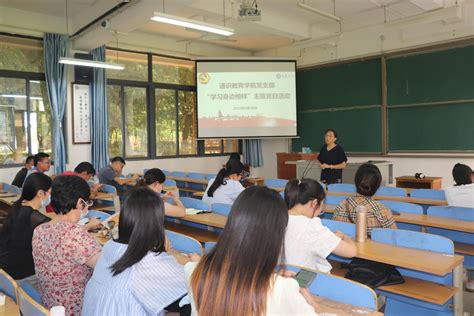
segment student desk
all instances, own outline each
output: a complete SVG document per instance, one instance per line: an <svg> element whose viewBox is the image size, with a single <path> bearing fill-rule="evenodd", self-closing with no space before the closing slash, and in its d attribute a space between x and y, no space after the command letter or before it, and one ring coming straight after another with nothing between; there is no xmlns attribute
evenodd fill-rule
<svg viewBox="0 0 474 316"><path fill-rule="evenodd" d="M384 314L380 312L373 311L368 309L347 304L320 297L320 296L313 295L315 300L318 305L317 311L319 314L324 313L331 313L337 315L354 315L375 316L383 316Z"/></svg>
<svg viewBox="0 0 474 316"><path fill-rule="evenodd" d="M429 199L409 197L405 196L406 197L398 196L377 196L377 195L373 197L373 199L378 200L386 200L402 202L418 204L443 206L447 205L447 200ZM344 192L327 192L327 195L332 196L354 196L355 194L356 193Z"/></svg>
<svg viewBox="0 0 474 316"><path fill-rule="evenodd" d="M195 178L183 177L167 176L168 179L171 179L176 181L192 183L201 184L207 185L209 180L205 179L199 179Z"/></svg>
<svg viewBox="0 0 474 316"><path fill-rule="evenodd" d="M5 305L1 306L0 307L0 316L19 316L20 314L19 306L8 296L7 295Z"/></svg>

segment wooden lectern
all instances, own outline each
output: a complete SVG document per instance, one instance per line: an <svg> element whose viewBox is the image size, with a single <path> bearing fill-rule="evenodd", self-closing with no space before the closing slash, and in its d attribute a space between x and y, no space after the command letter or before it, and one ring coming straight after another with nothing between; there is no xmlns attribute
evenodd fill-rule
<svg viewBox="0 0 474 316"><path fill-rule="evenodd" d="M288 180L296 178L296 164L286 164L287 161L308 160L312 160L317 159L318 155L317 153L306 154L297 152L292 153L277 153L277 177L280 179L288 179Z"/></svg>

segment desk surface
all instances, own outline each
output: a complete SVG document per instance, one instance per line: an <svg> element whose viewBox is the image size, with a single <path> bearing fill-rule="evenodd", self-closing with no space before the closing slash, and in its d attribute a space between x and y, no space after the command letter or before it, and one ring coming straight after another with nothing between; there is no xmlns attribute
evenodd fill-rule
<svg viewBox="0 0 474 316"><path fill-rule="evenodd" d="M0 316L19 316L20 314L19 307L11 298L7 296L6 299L5 305L1 306L0 307Z"/></svg>
<svg viewBox="0 0 474 316"><path fill-rule="evenodd" d="M384 314L380 312L372 311L368 309L338 302L324 298L314 295L313 297L318 305L317 310L318 314L325 313L331 313L337 315L357 315L378 316L383 316Z"/></svg>
<svg viewBox="0 0 474 316"><path fill-rule="evenodd" d="M445 200L429 199L409 197L393 196L374 196L373 199L378 200L386 200L404 202L417 204L432 205L443 206L447 205L447 201ZM332 196L351 196L355 195L355 193L345 192L327 192L327 195Z"/></svg>
<svg viewBox="0 0 474 316"><path fill-rule="evenodd" d="M168 179L171 179L176 181L193 183L202 184L203 184L207 185L209 180L205 179L200 179L185 177L179 177L171 176L167 176Z"/></svg>
<svg viewBox="0 0 474 316"><path fill-rule="evenodd" d="M470 233L474 233L474 223L472 222L429 215L421 214L401 213L394 216L395 221L401 223L413 224L423 226L440 228L458 231ZM336 205L327 204L324 207L325 212L330 213L334 213Z"/></svg>

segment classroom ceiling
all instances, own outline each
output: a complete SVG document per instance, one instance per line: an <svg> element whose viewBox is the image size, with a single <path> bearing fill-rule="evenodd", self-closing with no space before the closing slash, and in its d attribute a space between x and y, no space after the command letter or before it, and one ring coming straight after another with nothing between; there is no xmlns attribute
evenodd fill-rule
<svg viewBox="0 0 474 316"><path fill-rule="evenodd" d="M177 42L201 42L253 52L289 45L297 45L302 42L320 39L357 29L393 21L435 10L442 10L455 4L455 0L281 0L257 0L258 7L262 12L261 22L238 21L238 8L244 0L167 0L127 0L128 4L110 15L111 29L106 32L101 29L104 43L111 43L110 32L114 31L122 37L146 36L155 35L159 38L171 39ZM61 17L66 17L66 4L70 28L70 35L124 0L0 0L0 6ZM166 13L219 25L224 25L235 29L235 34L229 37L219 36L154 22L149 19L155 11L164 12ZM342 19L340 23L303 9L297 6L298 1ZM83 33L83 43L91 42L87 37L88 33L97 37L99 33L93 33L101 28L97 23Z"/></svg>

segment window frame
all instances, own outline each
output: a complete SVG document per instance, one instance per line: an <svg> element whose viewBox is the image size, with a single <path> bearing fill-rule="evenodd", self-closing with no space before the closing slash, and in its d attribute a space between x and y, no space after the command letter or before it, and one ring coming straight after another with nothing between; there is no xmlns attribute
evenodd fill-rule
<svg viewBox="0 0 474 316"><path fill-rule="evenodd" d="M27 132L27 137L28 155L32 155L31 148L31 144L32 140L31 135L30 121L31 105L31 92L30 81L46 81L46 77L44 72L31 72L12 70L0 69L0 77L7 78L25 80L25 94L27 95L26 102L27 124L28 125ZM43 43L43 39L37 37L25 36L0 32L0 35L5 36L27 39L35 40ZM63 131L64 139L67 140L67 128L66 124L67 120L67 109L65 109L65 114L62 121L62 127ZM7 168L20 167L24 165L24 163L18 163L8 164L0 163L0 169ZM66 163L68 160L67 148L68 146L67 141L65 141ZM53 158L54 156L54 145L51 149ZM54 161L52 161L52 165L54 165Z"/></svg>
<svg viewBox="0 0 474 316"><path fill-rule="evenodd" d="M228 156L230 153L224 153L224 139L220 139L221 145L221 153L205 154L204 140L196 138L196 154L179 154L180 139L179 138L179 91L194 92L194 110L197 114L197 85L185 85L170 83L153 82L153 56L163 57L177 59L192 61L191 59L160 54L124 49L110 47L106 47L107 50L114 51L119 51L133 53L146 54L148 62L147 66L148 76L148 81L142 81L119 79L111 79L107 78L107 85L113 85L120 86L122 117L122 146L123 150L122 154L125 159L132 161L152 160L161 159L187 158L194 157L211 157ZM124 102L123 91L126 86L135 87L145 87L147 90L147 102L146 107L147 111L148 155L145 157L126 157L125 138ZM156 115L156 103L155 97L157 89L174 90L175 94L175 107L176 133L176 150L174 155L157 156L156 152L157 143L156 136L156 127L155 123ZM242 140L239 139L238 146L238 153L242 155Z"/></svg>

